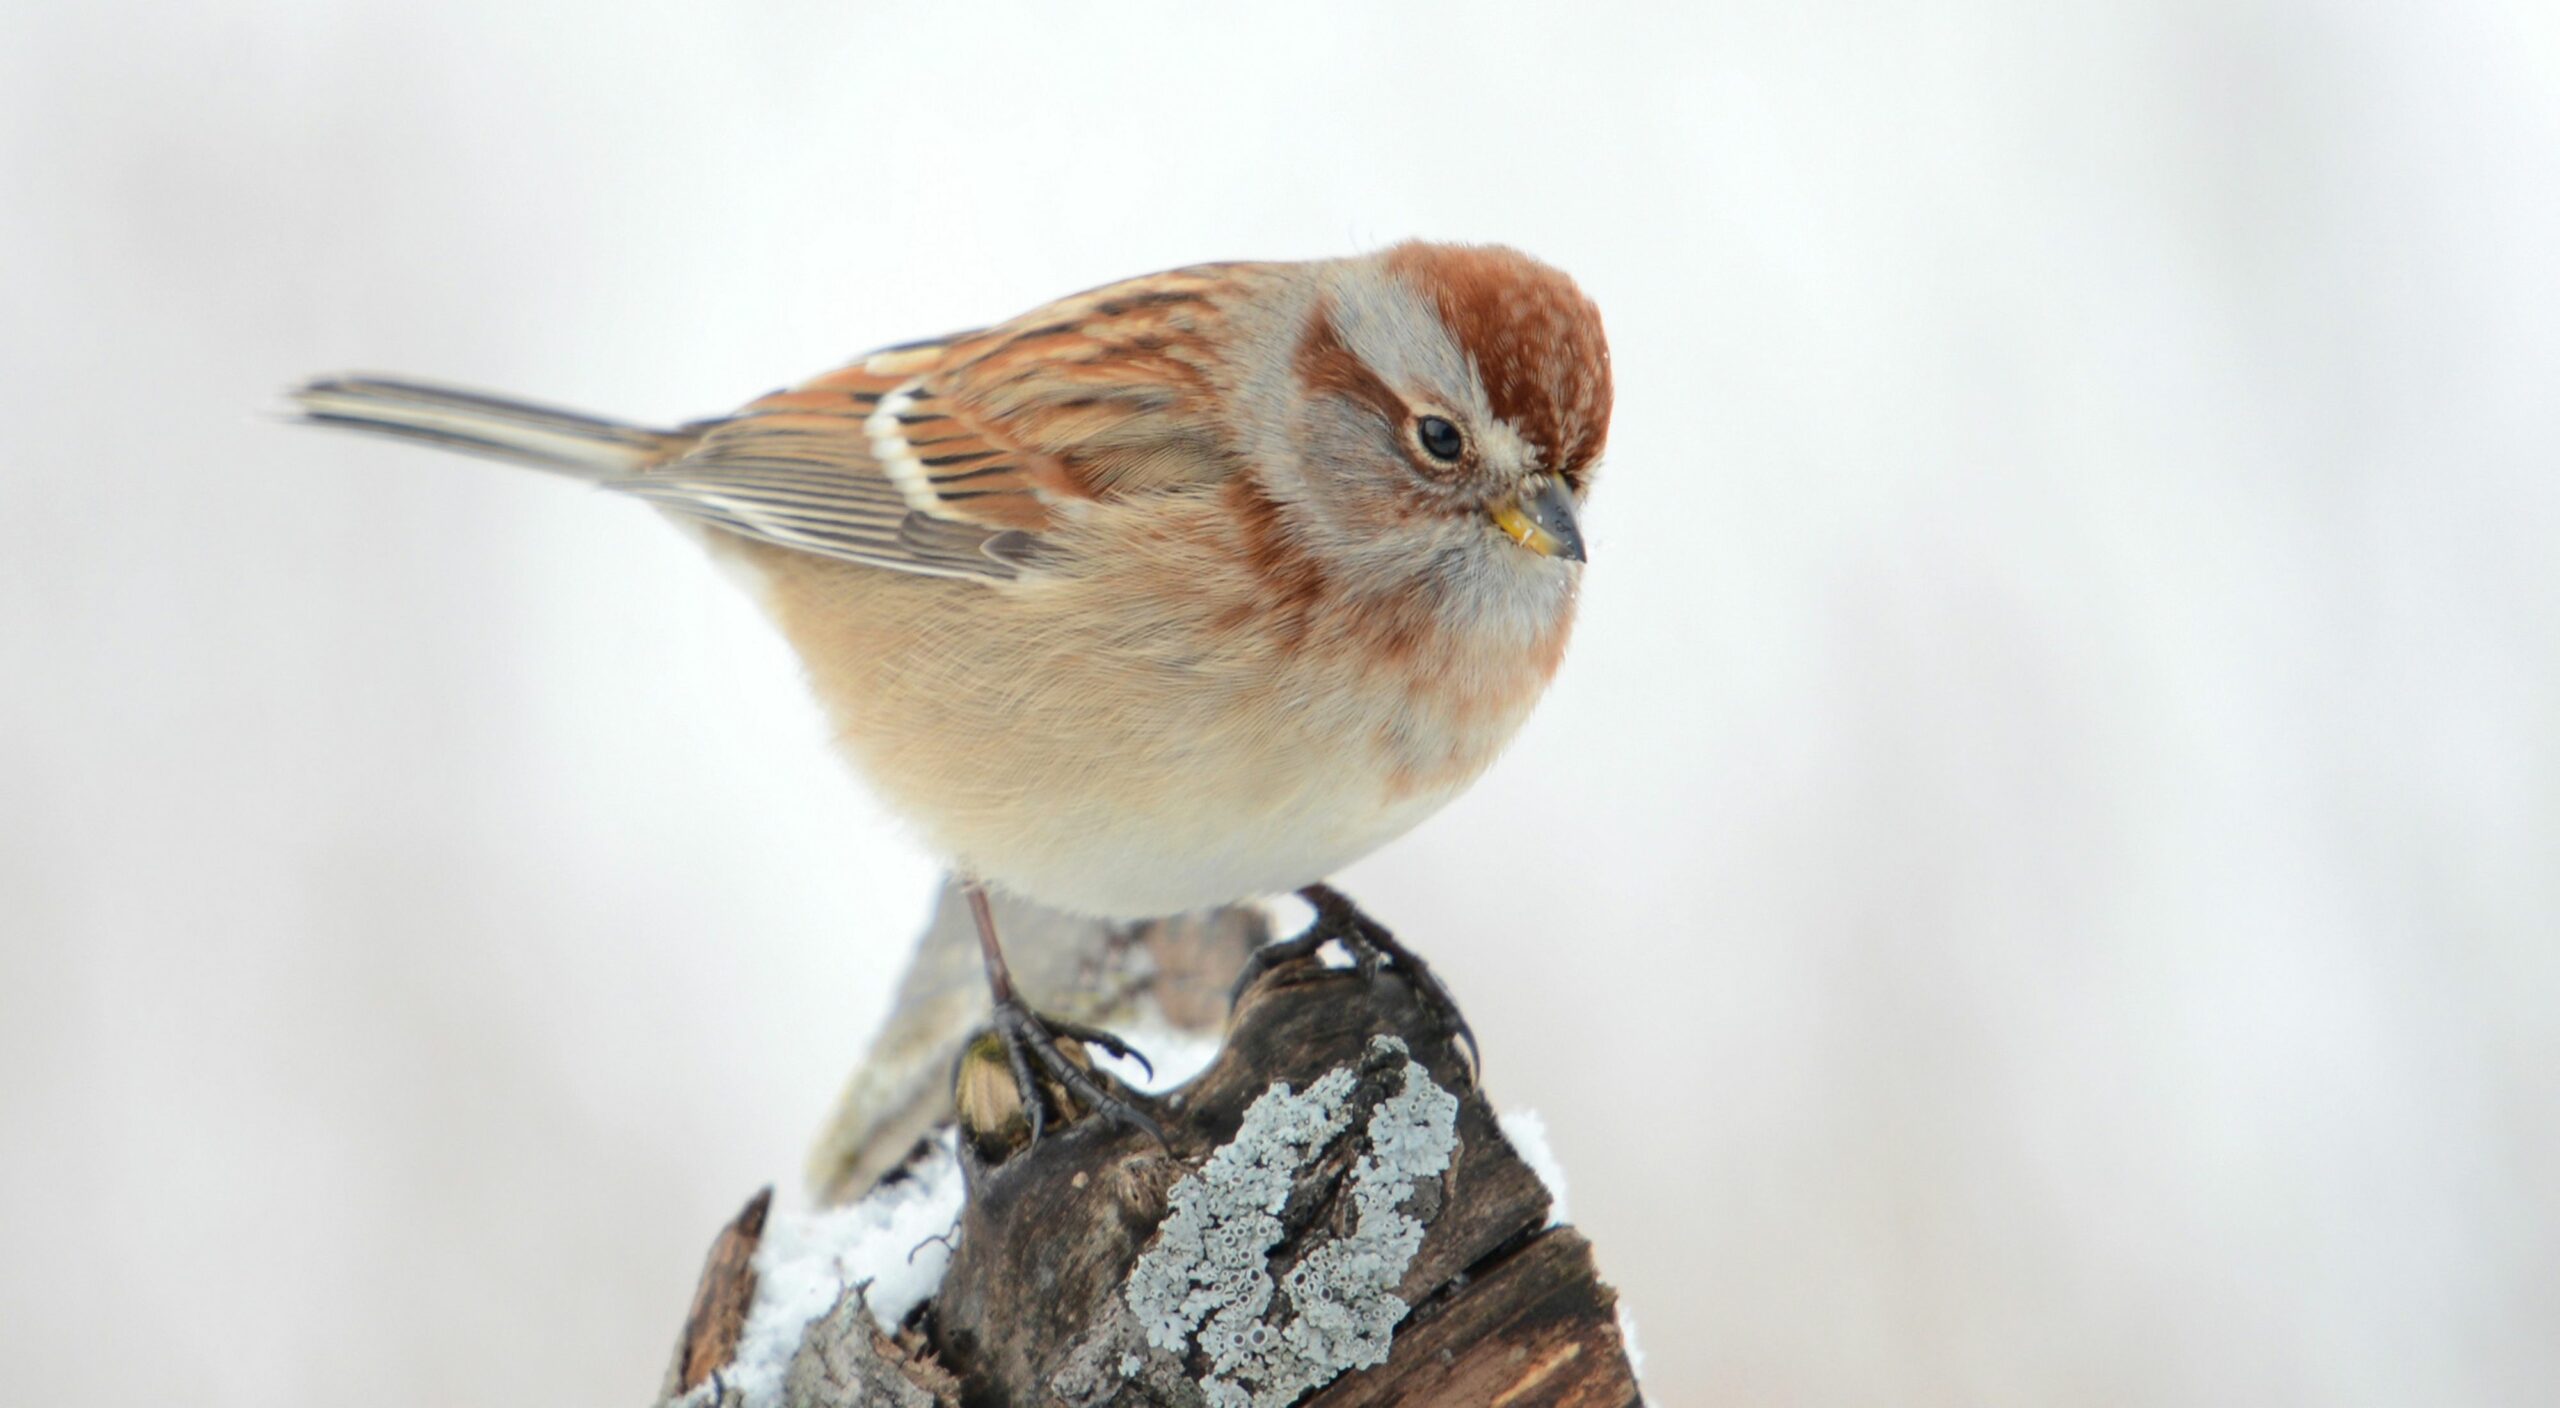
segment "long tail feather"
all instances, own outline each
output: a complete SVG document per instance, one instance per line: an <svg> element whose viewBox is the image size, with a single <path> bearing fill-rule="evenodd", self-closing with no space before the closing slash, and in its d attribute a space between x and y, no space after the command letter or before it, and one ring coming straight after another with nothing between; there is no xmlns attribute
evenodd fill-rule
<svg viewBox="0 0 2560 1408"><path fill-rule="evenodd" d="M684 432L663 431L454 388L358 374L316 379L291 393L307 423L341 427L592 479L636 472L679 452L694 437Z"/></svg>

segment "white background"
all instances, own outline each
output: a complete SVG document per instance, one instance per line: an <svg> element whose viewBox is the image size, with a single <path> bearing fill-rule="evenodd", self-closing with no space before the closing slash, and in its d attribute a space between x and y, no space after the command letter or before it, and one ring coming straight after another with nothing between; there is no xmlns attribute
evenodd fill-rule
<svg viewBox="0 0 2560 1408"><path fill-rule="evenodd" d="M709 1234L758 1183L790 1180L925 908L933 871L833 762L786 651L688 542L640 510L540 476L285 428L276 393L307 372L386 367L656 420L708 414L876 345L992 319L1106 278L1204 258L1326 256L1414 235L1513 242L1578 274L1609 317L1620 396L1580 638L1544 710L1483 786L1343 882L1444 966L1486 1040L1493 1093L1547 1115L1604 1264L1636 1306L1660 1404L2546 1404L2560 1399L2560 111L2560 19L2540 3L2015 3L1489 7L1191 6L114 3L13 6L0 54L0 1356L15 1400L56 1404L636 1405L652 1392Z"/></svg>

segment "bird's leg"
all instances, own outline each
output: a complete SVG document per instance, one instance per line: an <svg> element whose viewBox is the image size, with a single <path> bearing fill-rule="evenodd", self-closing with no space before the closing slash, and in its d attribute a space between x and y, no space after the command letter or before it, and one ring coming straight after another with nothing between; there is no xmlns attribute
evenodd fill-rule
<svg viewBox="0 0 2560 1408"><path fill-rule="evenodd" d="M1312 959L1327 942L1340 942L1355 961L1364 979L1372 979L1389 964L1404 972L1422 1005L1466 1045L1471 1066L1482 1069L1475 1037L1449 989L1423 959L1337 889L1318 882L1296 892L1316 911L1313 922L1298 936L1264 945L1249 955L1232 991L1237 998L1265 972L1280 965Z"/></svg>
<svg viewBox="0 0 2560 1408"><path fill-rule="evenodd" d="M1003 1044L1035 1145L1046 1125L1047 1103L1032 1069L1034 1063L1088 1109L1105 1118L1137 1127L1168 1148L1170 1143L1160 1126L1141 1109L1105 1088L1093 1075L1057 1049L1060 1036L1100 1047L1114 1055L1135 1059L1153 1074L1147 1059L1119 1038L1097 1028L1037 1013L1020 997L999 943L987 893L980 883L966 880L963 886L979 935L993 1006L992 1028Z"/></svg>

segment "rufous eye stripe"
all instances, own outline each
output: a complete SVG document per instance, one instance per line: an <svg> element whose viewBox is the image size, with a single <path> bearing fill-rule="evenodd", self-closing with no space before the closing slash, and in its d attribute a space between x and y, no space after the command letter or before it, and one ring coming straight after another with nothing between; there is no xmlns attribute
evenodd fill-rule
<svg viewBox="0 0 2560 1408"><path fill-rule="evenodd" d="M1539 449L1541 463L1579 485L1605 444L1614 400L1607 341L1596 306L1567 275L1508 248L1407 244L1388 252L1386 264L1431 298L1442 320L1474 361L1493 412Z"/></svg>

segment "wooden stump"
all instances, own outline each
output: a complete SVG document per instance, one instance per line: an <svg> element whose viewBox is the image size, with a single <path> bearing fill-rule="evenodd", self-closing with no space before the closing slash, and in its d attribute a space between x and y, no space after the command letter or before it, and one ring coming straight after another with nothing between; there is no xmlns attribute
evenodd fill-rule
<svg viewBox="0 0 2560 1408"><path fill-rule="evenodd" d="M811 1326L800 1357L827 1372L793 1370L794 1405L902 1404L914 1408L1129 1408L1402 1405L1610 1408L1641 1402L1616 1324L1613 1292L1599 1280L1589 1244L1570 1228L1548 1225L1549 1195L1505 1139L1452 1040L1392 971L1372 979L1303 962L1273 971L1244 996L1221 1054L1200 1076L1151 1102L1171 1149L1136 1130L1078 1118L1027 1148L995 1131L960 1140L969 1196L943 1286L895 1337L877 1334L867 1314L831 1314ZM735 1249L741 1222L724 1233L696 1306L730 1306L745 1262ZM689 1325L685 1364L719 1356Z"/></svg>

